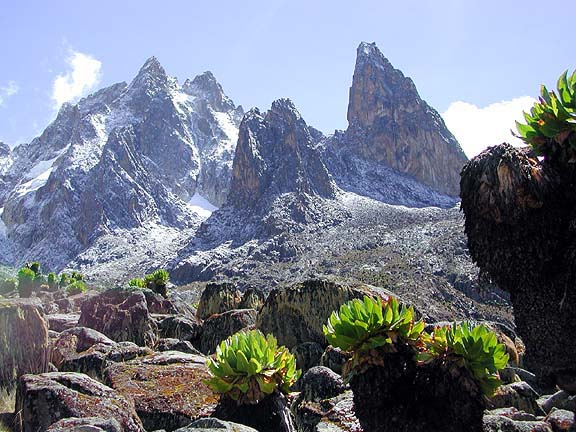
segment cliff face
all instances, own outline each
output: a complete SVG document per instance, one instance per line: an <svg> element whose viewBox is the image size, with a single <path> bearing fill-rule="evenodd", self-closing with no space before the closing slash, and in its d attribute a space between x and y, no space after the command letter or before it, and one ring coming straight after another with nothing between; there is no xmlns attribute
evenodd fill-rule
<svg viewBox="0 0 576 432"><path fill-rule="evenodd" d="M298 194L315 195L326 198L334 198L336 189L334 183L320 157L320 153L313 147L314 142L313 133L302 118L291 101L287 99L281 99L274 102L270 110L263 115L256 108L247 113L240 126L239 137L234 160L228 203L238 208L253 207L260 204L268 197L276 197L284 193L294 192Z"/></svg>
<svg viewBox="0 0 576 432"><path fill-rule="evenodd" d="M459 192L459 173L467 159L456 139L448 130L439 114L424 101L420 97L412 80L393 67L377 48L375 44L361 43L357 51L357 58L350 95L347 117L349 126L346 132L345 145L349 147L350 152L366 160L382 162L393 169L411 176L417 180L439 192L453 196L457 196Z"/></svg>

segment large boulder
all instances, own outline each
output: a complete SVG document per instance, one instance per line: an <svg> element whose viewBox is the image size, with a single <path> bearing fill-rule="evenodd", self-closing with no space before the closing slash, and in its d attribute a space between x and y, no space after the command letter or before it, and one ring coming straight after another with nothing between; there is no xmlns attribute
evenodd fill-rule
<svg viewBox="0 0 576 432"><path fill-rule="evenodd" d="M201 356L172 351L167 351L131 361L111 365L105 372L105 382L127 398L134 402L136 410L146 429L150 431L160 429L170 431L188 425L191 421L201 417L210 416L214 410L219 399L204 382L210 377L205 358Z"/></svg>
<svg viewBox="0 0 576 432"><path fill-rule="evenodd" d="M208 283L202 293L197 310L197 317L203 320L213 315L221 313L238 308L241 298L239 291L230 283Z"/></svg>
<svg viewBox="0 0 576 432"><path fill-rule="evenodd" d="M33 373L42 373L48 371L49 353L48 328L39 303L30 299L24 299L10 300L0 299L0 389L4 388L9 391L16 387L18 377L24 374Z"/></svg>
<svg viewBox="0 0 576 432"><path fill-rule="evenodd" d="M135 411L131 402L114 390L98 382L83 374L67 372L53 372L36 375L25 375L20 378L16 398L16 410L21 432L38 432L45 431L53 424L62 419L74 417L78 418L93 417L104 419L115 419L120 425L124 432L145 432L142 424Z"/></svg>
<svg viewBox="0 0 576 432"><path fill-rule="evenodd" d="M204 321L200 346L201 353L209 354L215 352L217 345L226 338L243 329L255 326L257 312L253 309L242 309L240 310L231 310L223 313L214 315Z"/></svg>
<svg viewBox="0 0 576 432"><path fill-rule="evenodd" d="M77 326L79 319L80 315L73 313L57 313L55 314L50 314L45 317L48 323L49 330L52 330L57 332L61 332L66 330Z"/></svg>
<svg viewBox="0 0 576 432"><path fill-rule="evenodd" d="M148 309L148 304L143 290L113 289L102 293L85 301L81 308L81 314L78 325L82 327L87 327L97 330L117 342L128 341L136 343L137 345L153 347L157 339L157 326Z"/></svg>
<svg viewBox="0 0 576 432"><path fill-rule="evenodd" d="M112 418L87 417L82 418L73 417L60 420L50 426L47 430L47 432L123 432L122 428L116 419Z"/></svg>
<svg viewBox="0 0 576 432"><path fill-rule="evenodd" d="M76 372L84 373L97 380L102 380L104 370L113 362L126 361L137 357L152 354L149 348L140 347L131 342L115 342L103 334L91 329L83 327L76 327L62 332L52 344L51 357L51 362L59 371Z"/></svg>
<svg viewBox="0 0 576 432"><path fill-rule="evenodd" d="M355 298L361 298L365 295L387 298L389 294L386 290L365 285L350 286L322 280L309 280L285 289L276 289L272 290L258 314L256 327L264 333L272 333L278 340L279 344L291 348L305 342L315 342L326 347L326 342L321 328L327 321L331 313L336 310L344 303Z"/></svg>
<svg viewBox="0 0 576 432"><path fill-rule="evenodd" d="M214 418L203 418L195 421L185 427L179 429L175 432L259 432L248 426L231 422L229 422Z"/></svg>
<svg viewBox="0 0 576 432"><path fill-rule="evenodd" d="M160 337L163 338L173 338L190 342L194 345L198 345L202 331L202 323L197 318L193 316L171 315L161 320L158 324Z"/></svg>

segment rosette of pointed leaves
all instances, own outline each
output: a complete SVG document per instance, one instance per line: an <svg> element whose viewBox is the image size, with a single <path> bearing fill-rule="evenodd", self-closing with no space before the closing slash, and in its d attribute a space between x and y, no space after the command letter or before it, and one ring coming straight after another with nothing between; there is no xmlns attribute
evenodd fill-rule
<svg viewBox="0 0 576 432"><path fill-rule="evenodd" d="M560 77L557 84L558 94L553 91L549 91L543 84L541 88L539 101L535 103L529 114L524 111L525 124L516 121L518 137L531 146L537 155L549 157L561 146L566 148L568 155L573 160L576 156L576 70L570 77L566 70Z"/></svg>
<svg viewBox="0 0 576 432"><path fill-rule="evenodd" d="M143 279L139 278L132 278L128 283L129 286L133 287L142 288L146 288L146 283Z"/></svg>
<svg viewBox="0 0 576 432"><path fill-rule="evenodd" d="M416 343L419 339L425 325L422 320L415 322L415 313L413 307L400 306L397 300L392 296L385 304L380 300L364 296L363 300L355 299L343 304L338 311L334 311L329 318L327 324L323 326L323 332L329 344L345 351L350 351L358 355L376 348L392 345L400 338L409 343Z"/></svg>
<svg viewBox="0 0 576 432"><path fill-rule="evenodd" d="M207 360L207 365L212 378L207 381L208 385L214 392L224 394L240 404L256 404L266 396L271 394L277 389L284 393L288 393L290 388L300 376L301 371L296 369L296 362L294 356L283 346L278 347L276 338L269 334L265 336L258 330L237 332L219 344L214 357Z"/></svg>
<svg viewBox="0 0 576 432"><path fill-rule="evenodd" d="M432 334L423 336L424 343L418 358L420 363L428 363L436 360L440 360L449 366L450 361L457 367L463 366L469 371L485 395L490 396L502 384L497 373L507 365L509 357L503 344L498 343L496 334L481 324L473 327L468 321L463 323L435 328Z"/></svg>

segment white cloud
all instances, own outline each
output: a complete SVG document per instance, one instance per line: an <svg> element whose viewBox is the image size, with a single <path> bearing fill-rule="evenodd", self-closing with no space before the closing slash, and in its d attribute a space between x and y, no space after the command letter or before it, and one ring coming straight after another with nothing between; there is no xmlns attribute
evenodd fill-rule
<svg viewBox="0 0 576 432"><path fill-rule="evenodd" d="M54 81L52 92L52 97L58 109L64 102L74 101L87 94L93 88L97 85L100 79L101 62L87 54L75 51L72 51L67 61L70 69L63 75L58 75Z"/></svg>
<svg viewBox="0 0 576 432"><path fill-rule="evenodd" d="M6 86L0 87L0 106L3 105L4 101L9 97L14 95L19 92L19 87L17 83L14 81L9 81L7 85Z"/></svg>
<svg viewBox="0 0 576 432"><path fill-rule="evenodd" d="M472 158L488 147L505 142L518 146L525 145L522 141L512 135L511 130L516 131L515 120L522 121L523 117L522 112L530 109L536 100L528 96L522 96L511 100L494 103L482 108L469 103L460 101L452 102L446 111L442 115L447 126L459 142L468 157Z"/></svg>

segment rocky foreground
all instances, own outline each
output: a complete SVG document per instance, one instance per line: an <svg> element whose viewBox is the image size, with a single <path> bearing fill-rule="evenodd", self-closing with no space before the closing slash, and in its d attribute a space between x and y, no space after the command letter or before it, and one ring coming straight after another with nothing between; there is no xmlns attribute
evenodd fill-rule
<svg viewBox="0 0 576 432"><path fill-rule="evenodd" d="M39 293L37 298L24 300L0 299L0 388L15 397L14 410L0 418L6 426L18 431L108 431L200 430L255 431L250 427L217 419L218 396L211 391L205 382L209 375L206 360L220 341L242 329L257 328L266 333L271 333L293 352L303 373L288 401L293 425L297 431L363 431L356 416L351 391L340 376L346 355L327 345L321 330L330 313L348 300L366 295L388 296L387 290L366 285L345 285L319 280L312 280L280 290L274 290L265 298L255 290L246 290L242 295L231 284L208 284L195 308L173 296L168 300L148 290L113 289L102 293L90 292L62 299L56 293ZM535 376L522 368L523 344L512 329L503 324L485 323L497 332L499 340L506 344L511 360L501 377L505 383L490 400L484 418L484 431L575 431L576 396L550 388L541 388ZM246 424L255 424L247 415Z"/></svg>

